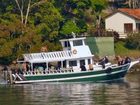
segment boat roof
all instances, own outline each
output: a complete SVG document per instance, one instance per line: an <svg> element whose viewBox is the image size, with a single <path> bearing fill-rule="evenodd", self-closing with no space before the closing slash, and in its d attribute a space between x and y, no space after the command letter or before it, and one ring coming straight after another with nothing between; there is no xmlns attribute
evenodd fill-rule
<svg viewBox="0 0 140 105"><path fill-rule="evenodd" d="M87 38L85 37L76 38L78 37L74 38L66 39L61 39L60 42L64 41L68 41L79 40L83 40Z"/></svg>
<svg viewBox="0 0 140 105"><path fill-rule="evenodd" d="M45 52L35 53L23 54L24 58L24 61L34 63L49 62L61 61L68 60L72 60L81 59L90 58L94 56L92 55L90 50L88 46L84 45L80 45L82 46L75 46L70 49L65 50L61 51L49 52ZM74 38L66 39L59 40L61 41L59 42L70 41L79 40L83 40L87 38L85 37L78 37L80 38L75 37ZM76 53L75 51L76 49Z"/></svg>
<svg viewBox="0 0 140 105"><path fill-rule="evenodd" d="M23 57L24 55L24 60L28 62L34 63L49 62L61 61L68 60L75 60L76 59L89 58L94 56L90 54L87 56L87 54L83 54L82 56L78 54L73 54L73 52L71 51L58 51L56 52L51 52L45 53L47 52L38 53L24 54Z"/></svg>

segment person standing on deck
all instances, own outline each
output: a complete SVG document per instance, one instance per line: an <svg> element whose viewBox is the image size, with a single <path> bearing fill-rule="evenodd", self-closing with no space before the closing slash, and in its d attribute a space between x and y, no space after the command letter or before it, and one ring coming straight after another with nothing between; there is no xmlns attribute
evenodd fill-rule
<svg viewBox="0 0 140 105"><path fill-rule="evenodd" d="M122 59L120 56L117 56L116 58L118 65L123 65L124 63L123 57Z"/></svg>
<svg viewBox="0 0 140 105"><path fill-rule="evenodd" d="M109 61L107 56L106 56L100 60L99 64L102 65L103 68L105 68L105 63L106 65Z"/></svg>
<svg viewBox="0 0 140 105"><path fill-rule="evenodd" d="M124 64L131 63L131 59L129 57L125 57Z"/></svg>
<svg viewBox="0 0 140 105"><path fill-rule="evenodd" d="M83 64L80 66L81 70L82 71L86 71L86 68L84 64Z"/></svg>

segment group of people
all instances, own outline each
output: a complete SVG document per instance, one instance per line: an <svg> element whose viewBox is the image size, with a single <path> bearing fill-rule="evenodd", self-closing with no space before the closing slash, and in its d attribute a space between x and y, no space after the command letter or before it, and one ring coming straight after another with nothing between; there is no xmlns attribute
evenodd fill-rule
<svg viewBox="0 0 140 105"><path fill-rule="evenodd" d="M126 55L123 59L121 56L117 56L116 55L115 60L117 60L117 64L119 65L128 64L126 63L131 63L131 59L127 56ZM100 66L101 64L103 68L105 68L105 64L109 63L109 60L107 56L106 56L99 61Z"/></svg>
<svg viewBox="0 0 140 105"><path fill-rule="evenodd" d="M124 64L131 63L131 59L130 58L126 56L123 58L119 56L116 56L116 59L118 63L118 65L123 65Z"/></svg>

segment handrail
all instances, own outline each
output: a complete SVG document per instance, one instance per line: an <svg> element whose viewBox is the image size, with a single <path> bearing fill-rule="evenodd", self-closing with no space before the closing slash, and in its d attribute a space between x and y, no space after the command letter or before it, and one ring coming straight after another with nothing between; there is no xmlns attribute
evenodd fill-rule
<svg viewBox="0 0 140 105"><path fill-rule="evenodd" d="M40 59L53 59L62 58L71 57L72 55L72 51L60 51L56 52L47 52L49 53L44 52L38 53L24 54L24 58L27 60Z"/></svg>

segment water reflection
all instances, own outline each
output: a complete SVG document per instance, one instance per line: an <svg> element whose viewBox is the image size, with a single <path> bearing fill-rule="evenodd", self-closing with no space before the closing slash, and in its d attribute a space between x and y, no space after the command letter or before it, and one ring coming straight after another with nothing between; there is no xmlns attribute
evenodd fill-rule
<svg viewBox="0 0 140 105"><path fill-rule="evenodd" d="M140 102L140 75L138 74L131 74L133 75L128 75L126 80L121 82L113 83L43 83L33 84L13 85L0 85L0 105L123 105L138 105Z"/></svg>

